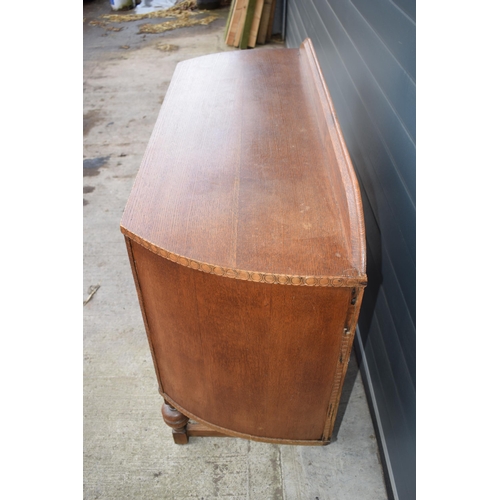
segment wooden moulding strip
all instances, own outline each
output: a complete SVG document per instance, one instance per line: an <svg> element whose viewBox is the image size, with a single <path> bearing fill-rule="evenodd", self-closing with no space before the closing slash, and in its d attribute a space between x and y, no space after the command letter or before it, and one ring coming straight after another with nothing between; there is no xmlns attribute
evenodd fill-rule
<svg viewBox="0 0 500 500"><path fill-rule="evenodd" d="M290 275L235 269L202 262L167 251L139 237L127 230L122 226L121 230L123 234L138 244L156 254L173 262L189 268L210 274L228 278L271 284L298 286L339 287L364 287L367 283L367 278L365 274L356 276L310 276Z"/></svg>
<svg viewBox="0 0 500 500"><path fill-rule="evenodd" d="M300 445L319 446L326 444L323 440L294 440L275 438L270 438L251 435L230 430L210 423L198 417L173 401L168 395L161 391L159 391L161 396L171 405L184 415L195 421L203 424L211 429L227 436L238 437L250 440L261 442L280 444Z"/></svg>
<svg viewBox="0 0 500 500"><path fill-rule="evenodd" d="M351 230L356 231L358 238L353 238L352 253L354 262L360 263L359 271L364 275L366 268L366 241L362 202L358 182L331 98L312 44L310 39L306 37L299 50L304 53L309 63L312 79L321 102L323 113L328 129L332 145L338 161L339 171L345 187L353 186L346 190L349 218Z"/></svg>
<svg viewBox="0 0 500 500"><path fill-rule="evenodd" d="M258 33L264 4L264 0L257 0L252 25L250 30L250 34L249 38L248 47L253 48L255 47Z"/></svg>
<svg viewBox="0 0 500 500"><path fill-rule="evenodd" d="M224 39L227 40L227 37L231 23L234 11L234 7L236 2L236 0L232 0L230 7L230 11L229 11L224 34Z"/></svg>
<svg viewBox="0 0 500 500"><path fill-rule="evenodd" d="M262 44L266 42L267 31L270 15L272 0L264 0L264 2L261 19L258 32L257 39L257 43Z"/></svg>
<svg viewBox="0 0 500 500"><path fill-rule="evenodd" d="M186 432L189 437L231 437L219 431L214 430L208 426L204 424L193 421L189 421L186 427Z"/></svg>
<svg viewBox="0 0 500 500"><path fill-rule="evenodd" d="M229 29L226 38L226 45L234 46L237 30L238 32L239 22L243 11L243 7L245 0L234 0L234 7L232 13Z"/></svg>
<svg viewBox="0 0 500 500"><path fill-rule="evenodd" d="M237 22L236 32L234 41L233 46L235 47L239 47L241 40L243 31L245 24L246 16L249 3L249 0L243 0L240 10L240 16Z"/></svg>
<svg viewBox="0 0 500 500"><path fill-rule="evenodd" d="M246 14L244 22L243 28L240 45L240 49L245 49L248 47L248 43L250 35L251 28L253 24L255 9L257 0L249 0Z"/></svg>
<svg viewBox="0 0 500 500"><path fill-rule="evenodd" d="M272 32L276 7L276 0L272 0L272 3L270 11L270 15L268 24L267 28L266 39L265 41L268 42L271 40Z"/></svg>
<svg viewBox="0 0 500 500"><path fill-rule="evenodd" d="M359 288L355 290L355 296L356 302L349 308L341 344L340 355L338 360L335 374L332 389L329 405L327 411L327 417L322 439L326 442L330 441L337 414L343 385L348 366L351 351L354 339L357 322L364 292L364 288Z"/></svg>
<svg viewBox="0 0 500 500"><path fill-rule="evenodd" d="M142 292L137 272L136 265L131 242L131 239L125 236L125 241L133 276L134 281L136 288L137 294L145 328L149 346L152 357L158 384L159 386L159 391L162 392L163 390L160 376L153 345L152 343L150 329L145 310Z"/></svg>

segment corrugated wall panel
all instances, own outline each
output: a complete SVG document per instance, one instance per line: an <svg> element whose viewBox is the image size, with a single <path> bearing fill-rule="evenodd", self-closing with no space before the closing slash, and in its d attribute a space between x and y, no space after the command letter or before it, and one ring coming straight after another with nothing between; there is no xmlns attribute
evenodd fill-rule
<svg viewBox="0 0 500 500"><path fill-rule="evenodd" d="M416 52L415 23L389 0L351 0L353 4L382 39L390 51L398 60L414 81L416 76Z"/></svg>
<svg viewBox="0 0 500 500"><path fill-rule="evenodd" d="M415 103L414 82L395 57L390 53L382 40L362 16L361 14L354 10L347 4L335 2L335 11L327 4L317 6L319 12L323 9L328 17L324 19L327 26L330 22L329 19L335 18L349 36L356 48L386 97L400 117L412 139L415 140L415 106L408 106L408 97ZM336 36L332 32L332 37Z"/></svg>
<svg viewBox="0 0 500 500"><path fill-rule="evenodd" d="M380 309L386 310L394 324L394 330L397 334L392 341L399 343L413 383L413 390L415 389L416 367L415 350L416 334L414 321L405 301L403 291L399 285L396 274L386 247L382 247L380 231L365 195L363 187L361 186L365 220L367 243L367 274L369 275L370 293L366 293L364 301L364 312ZM363 323L362 332L368 335L370 324ZM371 319L371 314L364 314L360 319L360 323ZM377 308L375 302L381 296L385 301ZM395 316L390 311L399 311Z"/></svg>
<svg viewBox="0 0 500 500"><path fill-rule="evenodd" d="M347 114L347 119L341 122L343 133L351 138L348 146L354 165L362 165L364 182L360 181L364 196L365 215L366 210L370 209L376 222L366 229L373 236L367 240L369 246L375 242L377 232L385 235L384 247L391 257L391 264L395 271L399 285L403 293L404 300L414 322L415 320L415 280L408 279L412 273L415 274L415 261L414 256L415 246L413 246L413 256L409 251L408 245L400 231L400 227L396 223L393 213L387 203L382 189L376 189L381 185L376 174L376 164L371 162L372 158L366 156L366 152L362 147L363 134L355 134L354 130L359 131L352 126L349 114ZM347 113L348 109L340 94L335 103L336 108L340 116L342 112ZM414 211L411 215L413 227L415 224ZM377 267L382 269L382 262ZM358 178L362 177L358 170ZM377 239L379 247L382 244ZM370 144L367 140L365 145Z"/></svg>
<svg viewBox="0 0 500 500"><path fill-rule="evenodd" d="M311 37L335 107L360 184L365 214L369 284L366 290L359 322L359 328L365 379L369 386L371 399L377 415L378 434L384 441L381 449L386 451L384 458L394 496L405 500L415 498L415 448L416 322L415 267L416 259L415 214L416 192L415 173L416 141L415 110L416 91L415 50L415 0L288 0L286 15L287 47L298 47L305 37Z"/></svg>
<svg viewBox="0 0 500 500"><path fill-rule="evenodd" d="M399 67L397 77L402 79L402 74L406 74L399 64L397 60L388 53L387 49L363 18L355 13L351 17L339 9L338 15L327 3L316 2L315 6L318 14L329 31L328 34L333 44L339 52L352 80L358 83L357 90L370 116L377 118L374 124L377 129L391 131L383 140L387 143L387 148L394 160L395 167L403 178L412 197L415 192L415 182L414 169L408 166L407 148L413 145L412 135L407 128L415 135L415 106L409 106L402 99L403 88L399 94L393 91L395 83L390 74ZM379 51L366 50L367 45ZM356 43L356 39L363 39L365 43ZM412 81L406 75L407 85ZM399 116L396 110L396 104L399 104ZM401 114L405 115L406 121L402 120ZM402 122L406 127L401 127ZM385 53L385 57L380 56ZM336 4L340 2L331 2Z"/></svg>
<svg viewBox="0 0 500 500"><path fill-rule="evenodd" d="M363 73L358 66L358 60L346 58L342 59L322 20L314 6L310 9L306 9L304 4L300 4L300 18L310 32L313 28L308 16L316 15L319 20L313 31L318 41L313 40L329 89L337 89L338 99L334 106L339 107L341 97L350 108L349 113L355 117L355 126L359 143L363 145L362 152L368 154L368 162L363 162L370 171L371 165L376 164L378 168L365 174L372 177L372 181L365 186L372 205L383 205L383 209L391 213L391 217L383 218L391 224L393 218L408 245L407 251L415 264L415 207L400 174L397 170L384 142L390 140L394 131L391 127L386 136L382 137L374 122L380 126L386 124L384 115L377 121L376 109L381 105L371 103L379 103L384 100L383 95L365 91L363 97L359 94L370 87L366 82L371 78L368 72ZM406 163L413 163L413 180L414 176L415 147L410 143L413 154L406 152ZM366 108L374 108L373 119ZM356 87L353 82L358 80L362 82ZM356 80L351 79L351 73L356 75Z"/></svg>
<svg viewBox="0 0 500 500"><path fill-rule="evenodd" d="M394 497L400 500L411 500L416 498L415 484L416 446L414 435L415 424L408 423L404 417L402 404L398 399L398 395L395 391L395 386L392 382L392 375L388 361L382 352L375 350L373 346L382 347L382 343L377 341L377 334L379 330L379 326L375 319L372 329L370 341L365 346L365 354L367 363L370 367L370 375L374 389L377 388L376 393L377 404L380 415L380 420L383 424L383 433L388 454L387 461L391 469L391 474L394 478Z"/></svg>
<svg viewBox="0 0 500 500"><path fill-rule="evenodd" d="M414 23L416 20L416 4L415 0L393 0L394 4L395 4L400 7L402 11L406 13L411 19Z"/></svg>

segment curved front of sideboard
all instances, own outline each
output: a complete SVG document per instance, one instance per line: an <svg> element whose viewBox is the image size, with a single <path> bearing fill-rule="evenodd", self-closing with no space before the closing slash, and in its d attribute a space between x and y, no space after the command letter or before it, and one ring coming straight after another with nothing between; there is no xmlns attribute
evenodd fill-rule
<svg viewBox="0 0 500 500"><path fill-rule="evenodd" d="M213 274L168 260L126 237L133 270L161 393L166 401L191 418L225 434L263 441L308 444L321 444L329 439L335 415L335 409L350 351L357 313L357 300L363 288L357 287L295 285L252 281Z"/></svg>

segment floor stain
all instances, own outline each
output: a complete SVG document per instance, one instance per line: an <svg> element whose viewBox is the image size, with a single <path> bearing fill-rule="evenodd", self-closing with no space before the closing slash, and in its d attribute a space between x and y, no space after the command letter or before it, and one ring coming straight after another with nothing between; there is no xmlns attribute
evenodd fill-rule
<svg viewBox="0 0 500 500"><path fill-rule="evenodd" d="M102 121L100 114L100 110L96 109L92 109L83 114L83 136L87 136L91 129L96 125Z"/></svg>
<svg viewBox="0 0 500 500"><path fill-rule="evenodd" d="M89 204L88 200L84 199L83 200L83 206L85 206Z"/></svg>
<svg viewBox="0 0 500 500"><path fill-rule="evenodd" d="M83 193L85 194L90 193L94 191L95 187L91 186L84 186L83 189Z"/></svg>
<svg viewBox="0 0 500 500"><path fill-rule="evenodd" d="M273 499L279 500L283 499L283 487L281 479L282 475L281 468L281 451L278 451L278 455L277 455L275 460L271 460L271 467L274 473L274 479L273 483L276 484L273 495Z"/></svg>
<svg viewBox="0 0 500 500"><path fill-rule="evenodd" d="M83 160L83 176L95 176L100 174L99 169L105 165L106 165L110 157L109 154L108 156L89 159Z"/></svg>
<svg viewBox="0 0 500 500"><path fill-rule="evenodd" d="M165 43L160 42L156 44L156 48L161 51L166 52L171 52L179 50L179 46L178 45Z"/></svg>

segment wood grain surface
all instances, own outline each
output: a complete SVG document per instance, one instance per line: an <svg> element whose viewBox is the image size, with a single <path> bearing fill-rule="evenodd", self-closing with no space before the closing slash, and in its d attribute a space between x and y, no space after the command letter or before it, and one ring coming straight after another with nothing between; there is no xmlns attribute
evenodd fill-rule
<svg viewBox="0 0 500 500"><path fill-rule="evenodd" d="M198 272L166 260L132 241L132 249L150 334L150 338L163 391L175 406L185 410L193 418L240 434L264 438L290 440L321 440L336 378L342 375L336 364L343 352L345 364L348 358L343 345L343 333L352 295L352 288L317 288L265 285L260 283L244 282Z"/></svg>
<svg viewBox="0 0 500 500"><path fill-rule="evenodd" d="M291 49L221 53L185 61L179 64L172 80L121 222L122 232L136 241L148 245L152 251L175 258L183 265L191 264L207 272L210 266L271 276L278 275L299 277L304 285L307 278L339 277L366 282L365 269L364 227L359 192L353 170L309 41L299 49Z"/></svg>

